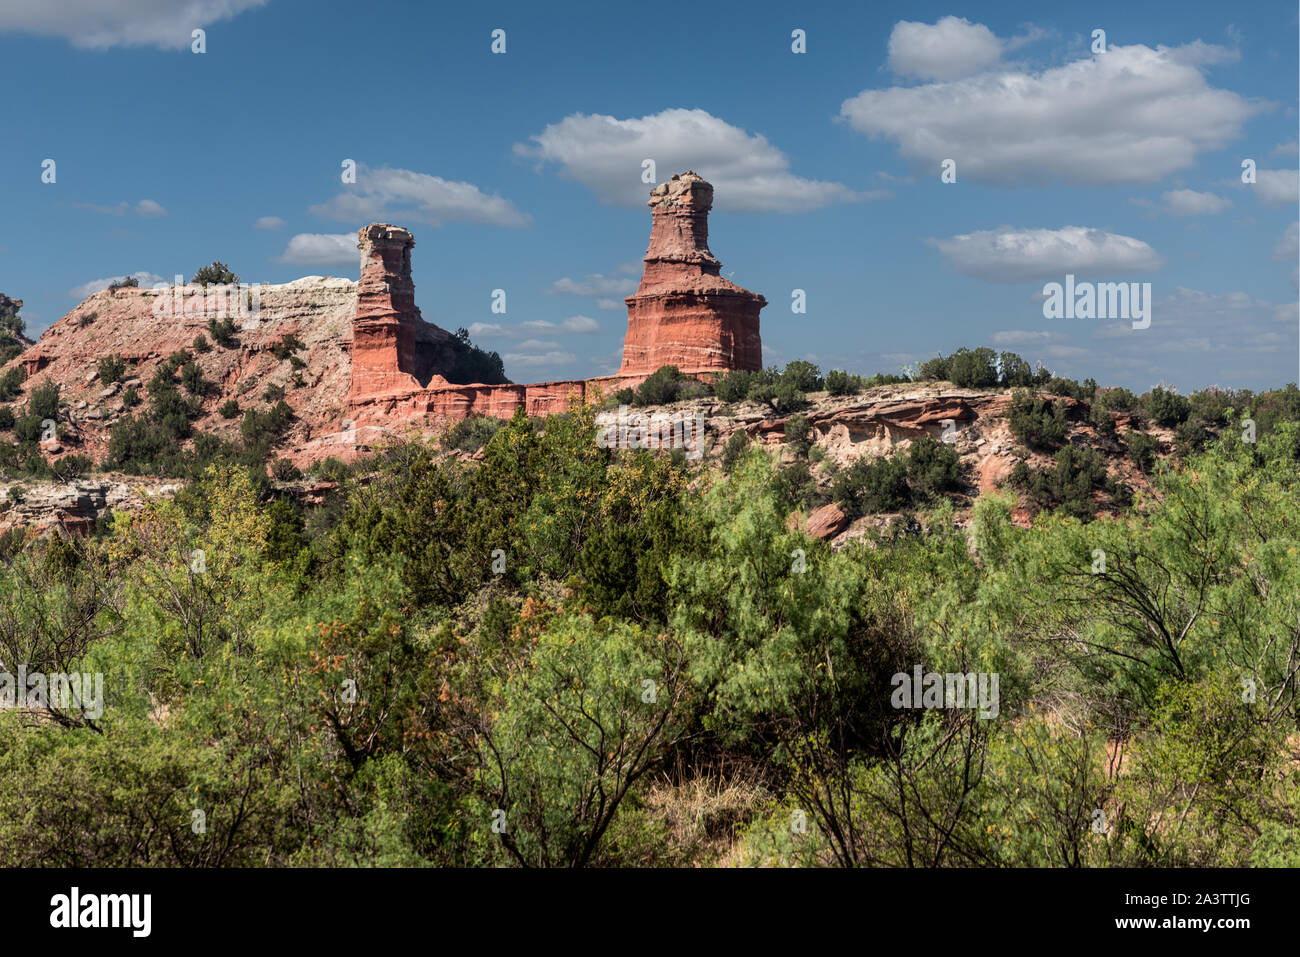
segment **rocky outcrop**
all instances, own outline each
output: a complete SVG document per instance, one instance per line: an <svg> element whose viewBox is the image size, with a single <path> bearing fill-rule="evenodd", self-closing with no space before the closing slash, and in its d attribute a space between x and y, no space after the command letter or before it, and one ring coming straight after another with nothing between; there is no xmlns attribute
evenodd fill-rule
<svg viewBox="0 0 1300 957"><path fill-rule="evenodd" d="M28 370L25 393L47 380L58 385L64 410L62 452L103 460L111 427L123 417L140 410L127 404L132 390L143 403L149 401L146 386L163 360L184 348L191 354L209 386L194 428L237 441L241 419L224 417L219 410L232 399L241 411L268 407L267 394L281 391L296 416L283 445L290 458L307 442L326 434L344 434L350 376L349 349L358 285L349 279L312 276L284 284L243 287L239 308L229 301L223 305L197 286L183 286L157 291L129 287L95 293L43 333L38 342L13 361ZM101 359L119 357L126 367L123 382L102 382L97 368ZM214 341L208 320L233 322L235 331L224 344ZM285 351L283 341L290 335L301 346ZM194 346L199 335L208 344L205 352Z"/></svg>
<svg viewBox="0 0 1300 957"><path fill-rule="evenodd" d="M628 323L620 375L648 375L663 365L673 365L688 373L717 372L734 369L757 370L763 366L758 314L767 301L720 276L721 264L708 248L708 213L712 205L713 187L690 170L657 187L651 192L652 228L642 278L635 294L627 298Z"/></svg>
<svg viewBox="0 0 1300 957"><path fill-rule="evenodd" d="M805 531L811 537L825 540L832 539L847 528L851 523L849 517L833 502L811 511L804 524Z"/></svg>
<svg viewBox="0 0 1300 957"><path fill-rule="evenodd" d="M424 320L415 302L410 253L416 242L409 230L389 224L375 223L358 230L358 246L361 256L356 310L352 331L352 371L350 395L356 397L427 388L437 373L451 368L457 347L448 332Z"/></svg>

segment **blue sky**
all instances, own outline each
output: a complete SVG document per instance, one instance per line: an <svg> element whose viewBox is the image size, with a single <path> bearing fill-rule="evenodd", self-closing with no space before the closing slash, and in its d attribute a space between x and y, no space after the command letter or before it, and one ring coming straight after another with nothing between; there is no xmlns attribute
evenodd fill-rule
<svg viewBox="0 0 1300 957"><path fill-rule="evenodd" d="M6 0L0 7L0 78L5 90L0 291L24 300L29 332L38 334L106 280L131 273L166 279L221 258L247 281L283 282L308 274L356 277L355 229L375 219L399 223L415 232L414 279L424 317L502 353L516 382L592 376L616 369L627 317L621 298L633 291L650 230L641 160L654 159L658 181L691 167L716 185L710 244L731 279L768 297L761 328L768 363L800 358L862 372L887 371L966 344L1010 349L1065 374L1133 388L1274 387L1296 379L1300 353L1297 308L1297 4L1284 2L1032 3L714 4L630 6L604 3L449 5L282 0ZM1152 283L1152 326L1138 331L1122 320L1043 318L1042 285L1066 277ZM492 314L492 289L507 290L507 314ZM345 158L359 164L356 184L340 182ZM792 290L806 291L807 313L791 312ZM205 29L206 53L192 53L192 29ZM940 182L942 160L955 161L956 183ZM1244 158L1255 160L1256 182L1240 182ZM505 29L505 54L490 52L495 28ZM793 30L806 31L806 53L791 52ZM41 182L44 159L56 160L56 182ZM1092 52L1096 28L1106 30L1106 53Z"/></svg>

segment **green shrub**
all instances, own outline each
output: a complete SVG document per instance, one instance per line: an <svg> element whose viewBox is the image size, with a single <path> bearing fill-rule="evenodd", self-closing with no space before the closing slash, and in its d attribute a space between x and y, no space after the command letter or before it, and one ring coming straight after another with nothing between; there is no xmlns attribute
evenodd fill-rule
<svg viewBox="0 0 1300 957"><path fill-rule="evenodd" d="M100 358L97 369L99 377L104 384L112 384L123 380L126 375L126 363L118 354Z"/></svg>
<svg viewBox="0 0 1300 957"><path fill-rule="evenodd" d="M0 374L0 400L12 399L19 394L26 377L23 368L19 366L15 366Z"/></svg>
<svg viewBox="0 0 1300 957"><path fill-rule="evenodd" d="M442 437L442 444L444 449L455 449L469 453L475 453L485 445L500 429L502 422L499 418L483 416L471 416L455 423Z"/></svg>
<svg viewBox="0 0 1300 957"><path fill-rule="evenodd" d="M301 480L302 472L289 459L278 457L273 459L270 465L270 474L272 479L278 482L293 482Z"/></svg>
<svg viewBox="0 0 1300 957"><path fill-rule="evenodd" d="M793 360L787 364L781 375L782 381L791 384L798 392L817 392L823 389L824 383L818 366L805 360Z"/></svg>
<svg viewBox="0 0 1300 957"><path fill-rule="evenodd" d="M723 448L720 461L721 467L725 473L730 474L738 463L748 450L751 444L751 440L746 432L742 430L737 430L730 435Z"/></svg>
<svg viewBox="0 0 1300 957"><path fill-rule="evenodd" d="M136 386L132 385L123 390L122 399L124 407L131 408L136 406L141 402L139 392Z"/></svg>
<svg viewBox="0 0 1300 957"><path fill-rule="evenodd" d="M862 390L862 378L842 370L831 370L826 373L824 385L827 391L832 395L840 396L856 394Z"/></svg>
<svg viewBox="0 0 1300 957"><path fill-rule="evenodd" d="M225 401L220 407L218 411L221 416L226 419L233 419L239 416L241 412L240 406L236 400L232 398Z"/></svg>
<svg viewBox="0 0 1300 957"><path fill-rule="evenodd" d="M12 406L5 405L0 407L0 430L12 430L15 423L15 418Z"/></svg>
<svg viewBox="0 0 1300 957"><path fill-rule="evenodd" d="M214 318L208 320L208 329L213 341L223 348L228 348L235 344L237 328L233 318L227 318L219 321Z"/></svg>
<svg viewBox="0 0 1300 957"><path fill-rule="evenodd" d="M201 333L194 338L192 345L195 354L204 354L211 351L212 346L206 336Z"/></svg>
<svg viewBox="0 0 1300 957"><path fill-rule="evenodd" d="M1042 469L1031 469L1021 460L1013 470L1011 477L1012 483L1026 492L1030 501L1039 508L1058 509L1084 521L1093 518L1097 508L1092 493L1110 487L1116 495L1123 495L1123 488L1110 482L1105 457L1095 449L1085 447L1065 446L1056 453L1054 464Z"/></svg>
<svg viewBox="0 0 1300 957"><path fill-rule="evenodd" d="M1188 399L1172 391L1157 387L1141 397L1142 410L1149 419L1166 428L1174 428L1186 421L1190 414L1191 406Z"/></svg>
<svg viewBox="0 0 1300 957"><path fill-rule="evenodd" d="M756 373L746 370L731 370L716 377L713 381L714 394L721 400L728 403L733 403L741 401L747 398Z"/></svg>
<svg viewBox="0 0 1300 957"><path fill-rule="evenodd" d="M937 441L927 433L912 441L908 454L907 469L908 477L919 494L932 497L959 488L961 480L959 455L951 445Z"/></svg>
<svg viewBox="0 0 1300 957"><path fill-rule="evenodd" d="M239 282L239 277L235 274L223 263L215 260L212 264L204 266L197 270L190 282L205 287L211 284L216 285L231 285Z"/></svg>
<svg viewBox="0 0 1300 957"><path fill-rule="evenodd" d="M93 461L84 455L71 454L62 457L50 463L50 469L55 479L62 482L68 482L84 476L93 468Z"/></svg>
<svg viewBox="0 0 1300 957"><path fill-rule="evenodd" d="M899 511L911 502L911 495L907 480L907 466L902 456L873 459L864 456L839 473L832 484L831 495L852 518L863 514Z"/></svg>
<svg viewBox="0 0 1300 957"><path fill-rule="evenodd" d="M1008 410L1008 425L1018 441L1031 448L1050 450L1059 446L1064 442L1068 431L1064 402L1040 399L1027 392L1019 391L1014 394Z"/></svg>
<svg viewBox="0 0 1300 957"><path fill-rule="evenodd" d="M812 445L811 423L807 416L802 414L795 414L788 419L783 428L783 433L785 442L799 459L806 458Z"/></svg>

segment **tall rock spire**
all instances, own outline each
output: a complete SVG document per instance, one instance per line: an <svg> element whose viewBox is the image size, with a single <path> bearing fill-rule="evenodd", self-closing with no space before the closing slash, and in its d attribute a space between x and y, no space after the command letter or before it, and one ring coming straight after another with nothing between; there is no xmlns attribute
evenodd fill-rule
<svg viewBox="0 0 1300 957"><path fill-rule="evenodd" d="M737 369L756 370L762 367L759 313L767 300L720 277L721 264L708 248L708 213L712 205L713 187L691 170L657 186L651 193L652 229L641 282L635 294L625 299L628 309L628 324L620 376L648 375L663 365L676 365L681 371L693 373Z"/></svg>

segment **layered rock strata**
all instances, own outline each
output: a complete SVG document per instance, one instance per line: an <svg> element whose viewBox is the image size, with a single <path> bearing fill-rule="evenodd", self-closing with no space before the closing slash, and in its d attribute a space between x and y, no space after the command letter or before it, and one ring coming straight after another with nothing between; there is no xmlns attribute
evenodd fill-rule
<svg viewBox="0 0 1300 957"><path fill-rule="evenodd" d="M720 276L721 264L708 248L708 214L713 201L713 186L690 170L657 187L651 192L652 228L642 278L635 294L627 298L628 323L620 375L647 375L664 365L674 365L686 373L720 372L734 369L755 370L763 367L758 315L766 299L739 286Z"/></svg>

